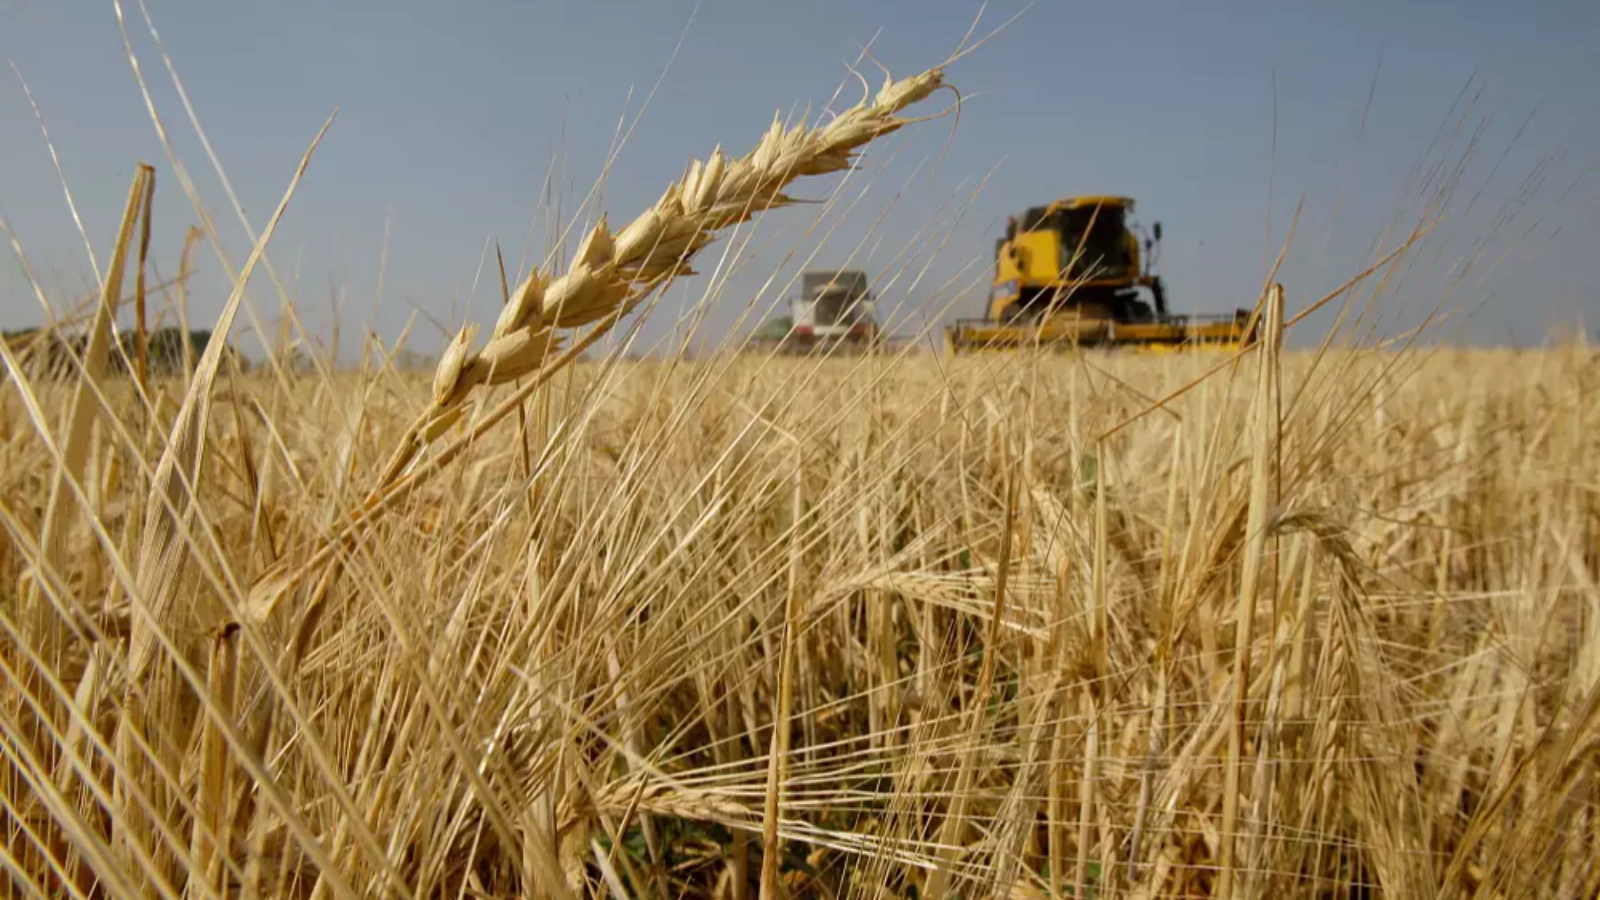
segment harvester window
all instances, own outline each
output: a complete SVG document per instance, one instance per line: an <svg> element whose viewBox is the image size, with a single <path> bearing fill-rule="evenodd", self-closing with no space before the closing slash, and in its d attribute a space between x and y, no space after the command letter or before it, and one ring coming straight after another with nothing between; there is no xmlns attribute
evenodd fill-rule
<svg viewBox="0 0 1600 900"><path fill-rule="evenodd" d="M1126 232L1125 216L1123 209L1091 206L1059 211L1056 217L1056 226L1061 236L1063 261L1067 264L1067 278L1074 278L1093 273L1092 278L1126 277L1131 274L1132 262L1124 240Z"/></svg>

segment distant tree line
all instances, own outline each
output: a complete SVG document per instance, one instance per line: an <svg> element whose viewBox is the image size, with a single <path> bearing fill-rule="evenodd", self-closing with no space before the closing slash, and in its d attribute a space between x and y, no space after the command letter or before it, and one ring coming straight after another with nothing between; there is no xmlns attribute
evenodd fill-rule
<svg viewBox="0 0 1600 900"><path fill-rule="evenodd" d="M72 358L82 359L88 344L88 334L63 335L50 329L26 329L3 332L3 339L10 350L29 371L32 377L62 378L71 376L76 370ZM153 377L183 373L186 364L184 332L178 328L162 328L148 333L148 374ZM118 337L121 352L110 353L109 368L113 375L128 375L137 362L137 336L131 332L123 332ZM190 330L187 336L190 360L197 363L212 338L210 330ZM237 366L242 371L248 369L248 363L233 346L224 346L223 366Z"/></svg>

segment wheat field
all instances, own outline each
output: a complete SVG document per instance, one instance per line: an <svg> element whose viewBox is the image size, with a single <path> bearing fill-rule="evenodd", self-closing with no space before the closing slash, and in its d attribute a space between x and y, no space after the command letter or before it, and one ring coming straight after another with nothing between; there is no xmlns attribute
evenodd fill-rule
<svg viewBox="0 0 1600 900"><path fill-rule="evenodd" d="M169 607L140 680L128 640L146 614L132 600L157 435L177 409L140 412L126 383L112 384L77 498L85 515L52 568L36 566L59 444L44 439L17 389L5 392L2 583L38 591L30 607L9 587L5 605L5 866L19 896L757 897L769 847L784 896L949 896L1211 896L1225 876L1236 896L1593 896L1600 875L1595 762L1600 751L1600 442L1596 354L1573 345L1537 351L1443 350L1248 353L1219 370L1211 358L763 358L579 364L343 547L336 580L286 595L265 618L248 615L249 586L323 546L428 397L427 381L388 369L279 382L260 374L220 382ZM30 400L42 414L68 386L35 384ZM182 396L182 382L155 383L155 395ZM1151 402L1206 376L1161 409Z"/></svg>
<svg viewBox="0 0 1600 900"><path fill-rule="evenodd" d="M854 169L860 148L917 121L947 85L939 68L885 85L816 125L777 120L741 157L713 151L626 225L590 220L570 258L501 281L502 311L481 347L465 324L426 375L394 366L399 347L342 370L272 357L248 370L216 339L172 370L150 368L144 250L155 170L141 166L81 341L4 344L0 405L0 865L9 896L205 898L746 898L1596 897L1600 880L1600 356L1580 339L1526 351L1335 340L1291 351L1282 286L1263 292L1260 342L1223 356L1016 353L953 358L908 350L832 360L729 352L632 360L598 347L729 232L790 203L792 182ZM213 333L228 336L316 142L241 264L219 253L232 288ZM196 201L199 234L221 247L214 224Z"/></svg>

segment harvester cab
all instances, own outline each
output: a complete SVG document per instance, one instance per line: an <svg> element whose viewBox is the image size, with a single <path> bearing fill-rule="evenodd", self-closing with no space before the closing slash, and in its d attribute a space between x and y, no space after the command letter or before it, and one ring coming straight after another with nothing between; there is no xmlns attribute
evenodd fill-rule
<svg viewBox="0 0 1600 900"><path fill-rule="evenodd" d="M871 347L879 337L876 321L875 299L869 287L866 273L858 270L808 271L803 274L801 291L791 304L792 335L786 343L786 349L798 352L810 352L818 348L829 350L854 350Z"/></svg>
<svg viewBox="0 0 1600 900"><path fill-rule="evenodd" d="M1116 196L1081 196L1034 207L1009 220L1005 234L996 244L994 277L984 319L959 321L946 330L946 343L953 352L1024 346L1113 346L1163 352L1184 349L1234 349L1245 339L1246 310L1219 317L1178 316L1168 312L1164 285L1153 269L1163 231L1157 221L1148 235L1133 219L1134 200Z"/></svg>

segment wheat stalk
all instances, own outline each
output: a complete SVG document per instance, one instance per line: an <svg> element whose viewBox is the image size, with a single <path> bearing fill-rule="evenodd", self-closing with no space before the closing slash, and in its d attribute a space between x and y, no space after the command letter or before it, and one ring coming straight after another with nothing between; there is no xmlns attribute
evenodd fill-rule
<svg viewBox="0 0 1600 900"><path fill-rule="evenodd" d="M717 146L707 161L694 161L653 206L613 234L604 215L586 235L566 272L549 281L537 269L521 282L504 305L488 342L481 350L471 349L477 326L463 327L442 354L434 376L431 404L407 430L388 460L376 487L346 521L352 523L293 572L277 567L263 574L252 590L249 617L257 621L268 616L287 591L315 572L323 572L317 594L323 595L336 576L336 568L327 568L338 548L353 541L357 524L373 522L400 497L443 468L453 448L442 450L435 465L405 477L416 456L459 422L474 388L498 386L532 374L533 378L477 423L470 436L474 439L495 425L542 385L647 298L677 277L692 273L690 258L713 242L719 232L754 218L755 214L798 202L783 191L797 179L852 169L860 148L915 121L898 113L946 86L941 66L897 81L887 77L881 90L814 128L801 123L788 128L777 116L753 151L731 160ZM594 325L564 353L551 357L563 342L556 330Z"/></svg>
<svg viewBox="0 0 1600 900"><path fill-rule="evenodd" d="M501 385L539 371L563 341L556 331L599 323L592 339L677 277L694 274L689 261L727 229L752 219L756 214L796 203L784 190L797 179L852 169L861 147L914 121L898 114L944 86L942 66L897 81L888 78L876 95L864 99L824 124L809 128L803 121L787 128L777 116L756 147L744 156L730 160L718 145L706 161L695 160L654 205L613 234L604 214L581 242L567 271L552 280L536 269L519 284L499 316L486 347L472 350L477 325L462 327L443 353L433 378L433 403L410 429L385 470L384 483L393 483L419 451L458 423L465 404L475 388Z"/></svg>

